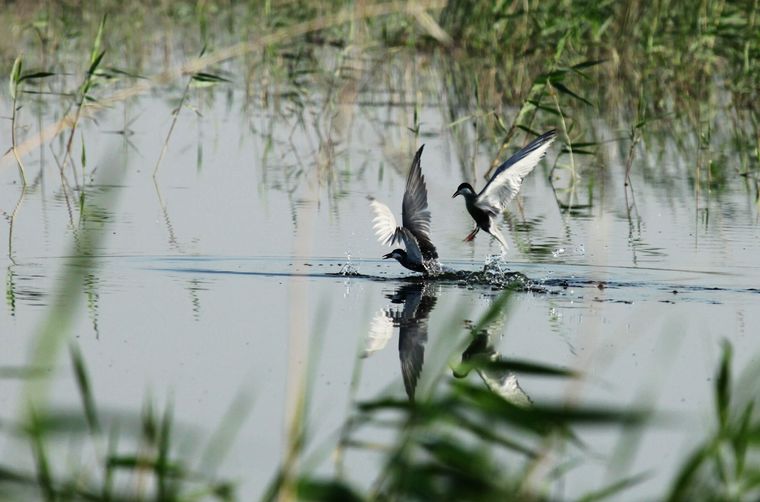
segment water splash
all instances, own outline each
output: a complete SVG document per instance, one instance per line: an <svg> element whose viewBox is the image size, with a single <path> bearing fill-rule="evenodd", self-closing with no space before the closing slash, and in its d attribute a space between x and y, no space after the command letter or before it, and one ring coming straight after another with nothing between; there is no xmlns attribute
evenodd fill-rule
<svg viewBox="0 0 760 502"><path fill-rule="evenodd" d="M351 254L349 250L346 254L347 263L343 264L340 270L339 269L339 274L343 276L356 276L360 275L358 268L351 263Z"/></svg>
<svg viewBox="0 0 760 502"><path fill-rule="evenodd" d="M424 261L424 265L429 275L434 276L438 276L444 273L445 271L444 267L440 263L437 259L435 259Z"/></svg>
<svg viewBox="0 0 760 502"><path fill-rule="evenodd" d="M505 258L501 255L488 255L485 260L484 264L483 273L489 282L498 281L505 277L510 271Z"/></svg>
<svg viewBox="0 0 760 502"><path fill-rule="evenodd" d="M552 251L552 255L554 258L563 257L575 257L586 256L585 248L583 244L577 244L579 245L568 247L559 247Z"/></svg>
<svg viewBox="0 0 760 502"><path fill-rule="evenodd" d="M468 273L466 280L467 284L477 285L487 285L503 289L509 288L523 290L532 290L535 286L524 274L510 270L507 262L503 255L490 255L486 257L482 271Z"/></svg>

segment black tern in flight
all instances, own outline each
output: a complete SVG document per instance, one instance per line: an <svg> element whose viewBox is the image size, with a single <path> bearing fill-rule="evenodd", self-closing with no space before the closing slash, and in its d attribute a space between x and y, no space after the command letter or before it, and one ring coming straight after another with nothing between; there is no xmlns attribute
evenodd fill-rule
<svg viewBox="0 0 760 502"><path fill-rule="evenodd" d="M373 221L376 235L381 244L391 246L398 242L403 242L406 249L396 249L382 257L385 259L394 258L402 265L408 269L428 275L437 275L441 270L436 249L430 238L430 227L431 215L427 205L427 191L425 181L421 171L421 156L424 146L423 144L416 153L408 175L402 205L402 226L398 226L394 215L386 205L372 198L370 204L375 214Z"/></svg>
<svg viewBox="0 0 760 502"><path fill-rule="evenodd" d="M500 242L504 252L508 249L506 241L496 225L496 218L503 212L507 205L519 191L523 180L533 169L543 156L556 137L557 131L551 130L540 136L500 165L484 188L477 194L469 183L461 183L451 198L461 195L464 197L467 210L475 221L475 227L465 239L465 241L472 241L481 228Z"/></svg>

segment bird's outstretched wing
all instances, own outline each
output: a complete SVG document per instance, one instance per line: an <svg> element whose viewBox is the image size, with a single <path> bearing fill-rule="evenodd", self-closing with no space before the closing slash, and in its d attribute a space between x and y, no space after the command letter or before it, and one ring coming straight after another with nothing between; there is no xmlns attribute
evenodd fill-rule
<svg viewBox="0 0 760 502"><path fill-rule="evenodd" d="M419 321L402 321L399 332L399 355L401 366L402 377L405 389L410 400L414 400L415 391L424 361L424 346L427 340L428 324L427 319Z"/></svg>
<svg viewBox="0 0 760 502"><path fill-rule="evenodd" d="M373 227L379 242L383 245L391 246L398 242L403 243L410 260L416 263L422 263L423 259L423 255L417 238L407 227L399 227L393 214L385 204L373 199L369 203L375 214L373 221Z"/></svg>
<svg viewBox="0 0 760 502"><path fill-rule="evenodd" d="M390 311L380 310L373 318L370 324L369 333L365 344L365 348L361 357L365 358L375 352L383 349L392 336L394 328L393 321L393 316Z"/></svg>
<svg viewBox="0 0 760 502"><path fill-rule="evenodd" d="M370 205L376 215L373 221L373 227L379 242L383 245L390 246L397 242L401 242L401 235L395 217L389 208L384 204L376 200L372 199Z"/></svg>
<svg viewBox="0 0 760 502"><path fill-rule="evenodd" d="M518 192L525 176L530 173L543 156L556 137L558 131L552 130L543 134L512 156L497 169L488 183L478 195L475 203L477 207L494 215L501 213Z"/></svg>
<svg viewBox="0 0 760 502"><path fill-rule="evenodd" d="M434 293L430 292L425 285L417 283L403 286L397 291L395 296L404 299L404 306L399 324L399 354L404 385L409 399L414 400L415 391L421 372L424 361L424 347L428 337L428 320L431 312L435 306L437 299Z"/></svg>
<svg viewBox="0 0 760 502"><path fill-rule="evenodd" d="M402 206L402 224L415 237L423 257L427 260L438 258L437 250L433 244L430 235L430 229L431 215L428 209L426 184L421 171L421 157L424 146L423 144L415 154L407 179Z"/></svg>

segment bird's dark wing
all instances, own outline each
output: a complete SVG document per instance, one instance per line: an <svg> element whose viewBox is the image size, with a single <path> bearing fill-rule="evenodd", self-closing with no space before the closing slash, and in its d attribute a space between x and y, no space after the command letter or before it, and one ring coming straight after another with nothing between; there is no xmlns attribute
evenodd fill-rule
<svg viewBox="0 0 760 502"><path fill-rule="evenodd" d="M403 301L403 309L401 315L402 320L410 322L414 322L417 315L417 310L423 298L423 285L420 283L412 283L408 284L405 284L398 288L394 294L394 298Z"/></svg>
<svg viewBox="0 0 760 502"><path fill-rule="evenodd" d="M433 244L430 235L430 227L431 215L428 209L426 184L421 171L421 156L424 146L423 144L415 154L407 179L402 208L402 225L412 233L416 239L423 258L427 260L438 258L437 250Z"/></svg>
<svg viewBox="0 0 760 502"><path fill-rule="evenodd" d="M402 376L406 392L410 400L414 400L415 391L424 360L424 345L427 340L428 324L427 319L420 321L402 319L399 334L399 355L401 366Z"/></svg>
<svg viewBox="0 0 760 502"><path fill-rule="evenodd" d="M415 315L416 319L422 321L427 319L434 308L436 304L437 300L437 296L428 289L426 284L422 291L422 296L419 302Z"/></svg>
<svg viewBox="0 0 760 502"><path fill-rule="evenodd" d="M413 233L405 227L400 227L398 233L405 246L408 258L413 263L422 264L424 255L421 250L419 242Z"/></svg>
<svg viewBox="0 0 760 502"><path fill-rule="evenodd" d="M488 183L478 195L474 205L491 214L500 214L519 191L524 177L528 175L544 155L549 147L556 137L558 131L552 130L541 135L502 164L496 171Z"/></svg>
<svg viewBox="0 0 760 502"><path fill-rule="evenodd" d="M417 283L402 286L395 295L404 297L404 306L399 326L399 354L403 379L406 392L410 400L414 400L415 391L424 361L424 346L427 341L428 333L428 318L436 303L437 299L435 295L430 293L425 285Z"/></svg>

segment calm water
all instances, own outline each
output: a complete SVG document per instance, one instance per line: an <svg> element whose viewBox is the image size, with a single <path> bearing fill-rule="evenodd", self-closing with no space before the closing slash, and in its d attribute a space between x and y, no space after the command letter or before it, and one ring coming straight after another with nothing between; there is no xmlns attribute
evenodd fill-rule
<svg viewBox="0 0 760 502"><path fill-rule="evenodd" d="M241 481L242 494L260 494L283 455L289 414L303 378L311 385L311 450L332 445L353 401L389 394L402 398L412 386L419 400L442 372L448 378L472 339L465 327L487 309L501 289L494 285L455 279L421 284L405 281L410 275L396 263L378 259L387 251L373 237L368 195L385 202L399 215L406 170L418 143L426 143L422 164L429 192L433 238L444 264L456 270L479 271L499 245L482 232L472 244L461 242L472 226L461 199L450 199L457 185L475 168L479 187L494 150L478 146L468 124L454 125L434 93L439 77L435 66L417 77L418 93L402 91L409 72L389 62L357 76L328 93L316 91L300 109L288 103L249 105L240 84L191 93L190 103L200 112L182 111L155 184L151 176L180 91L167 89L118 106L84 125L88 175L84 211L79 210L79 191L67 202L52 152L61 152L58 140L26 157L28 175L37 181L17 209L10 257L5 257L6 303L0 314L0 366L21 366L79 231L89 225L105 228L106 240L95 252L98 259L81 288L73 333L84 352L99 405L106 409L139 410L148 392L159 403L171 395L178 421L207 432L213 430L240 392L249 390L255 403L221 472ZM532 400L624 405L644 402L680 417L677 425L648 429L634 454L631 472L652 471L654 476L634 493L638 497L659 493L686 452L712 421L712 381L723 338L734 344L738 369L758 359L760 323L760 217L753 187L731 174L715 190L694 181L697 150L690 139L662 137L656 144L642 144L633 167L634 209L623 188L626 143L607 142L595 158L577 157L582 179L572 194L560 178L554 190L547 177L560 149L557 144L525 182L518 202L511 205L503 224L510 246L509 267L532 280L534 291L514 293L509 308L478 343L503 356L582 370L588 378L572 382L516 375L521 388ZM580 430L593 458L569 473L565 496L604 485L611 450L621 438L618 430ZM14 162L4 162L0 171L1 209L10 215L21 193ZM79 397L67 360L56 371L54 401L63 407L78 407ZM348 477L362 484L381 457L357 452L349 461ZM17 413L18 381L2 380L2 419ZM595 130L601 140L622 136L618 128L600 120ZM30 111L20 119L27 138L37 129L37 116ZM414 104L419 105L420 139L410 132ZM0 121L0 150L8 149L9 123ZM727 148L719 153L731 173L738 160ZM53 106L41 113L44 124L57 117ZM362 276L340 276L347 263ZM330 473L333 460L328 456L318 469ZM3 224L0 241L8 243L9 225ZM405 388L401 362L408 365ZM115 173L116 183L101 184Z"/></svg>

